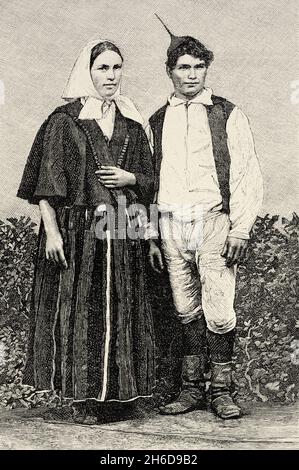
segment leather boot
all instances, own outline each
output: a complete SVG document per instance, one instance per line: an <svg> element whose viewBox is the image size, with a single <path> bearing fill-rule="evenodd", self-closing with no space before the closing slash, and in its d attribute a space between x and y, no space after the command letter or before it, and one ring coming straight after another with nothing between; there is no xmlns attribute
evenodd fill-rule
<svg viewBox="0 0 299 470"><path fill-rule="evenodd" d="M191 322L182 325L183 331L183 351L184 356L182 362L182 387L179 396L172 402L160 408L161 414L181 414L186 413L195 409L206 409L204 374L206 363L206 323L203 316Z"/></svg>
<svg viewBox="0 0 299 470"><path fill-rule="evenodd" d="M204 356L184 356L182 363L182 387L179 396L172 402L160 408L161 414L174 415L186 413L196 409L206 409L205 391L204 374L205 360Z"/></svg>
<svg viewBox="0 0 299 470"><path fill-rule="evenodd" d="M215 333L209 330L207 332L208 347L209 347L211 359L211 406L216 415L223 419L237 418L241 416L241 410L235 403L231 395L232 381L232 359L235 336L235 329L223 334Z"/></svg>
<svg viewBox="0 0 299 470"><path fill-rule="evenodd" d="M220 364L212 363L211 390L211 407L214 412L218 416L223 419L239 418L242 414L241 410L234 401L231 395L232 375L232 366L231 362Z"/></svg>

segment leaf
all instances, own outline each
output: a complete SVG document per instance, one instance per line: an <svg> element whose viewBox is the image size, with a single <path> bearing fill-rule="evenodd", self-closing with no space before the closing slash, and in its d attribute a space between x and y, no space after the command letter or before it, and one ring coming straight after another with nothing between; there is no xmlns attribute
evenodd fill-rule
<svg viewBox="0 0 299 470"><path fill-rule="evenodd" d="M277 381L273 382L271 382L266 384L265 387L266 388L272 391L278 391L279 389L279 382Z"/></svg>

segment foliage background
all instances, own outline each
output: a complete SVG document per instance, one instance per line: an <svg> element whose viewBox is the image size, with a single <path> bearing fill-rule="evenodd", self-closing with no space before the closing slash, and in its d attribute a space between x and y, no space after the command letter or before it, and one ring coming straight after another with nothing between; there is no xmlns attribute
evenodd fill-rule
<svg viewBox="0 0 299 470"><path fill-rule="evenodd" d="M259 217L253 229L247 261L239 269L235 306L238 314L237 337L235 351L235 364L234 377L240 400L288 404L293 403L298 393L299 338L297 333L298 329L298 319L297 274L299 270L298 261L299 217L294 213L292 220L267 215L263 218ZM35 225L30 218L21 217L0 221L0 407L11 408L21 407L30 408L41 404L51 406L62 405L58 395L42 393L22 384L22 368L25 360L31 285L34 269L34 258L37 240ZM149 285L153 304L158 356L156 398L158 402L165 402L174 394L179 384L180 352L180 327L175 320L168 279L165 274L157 275L149 272Z"/></svg>

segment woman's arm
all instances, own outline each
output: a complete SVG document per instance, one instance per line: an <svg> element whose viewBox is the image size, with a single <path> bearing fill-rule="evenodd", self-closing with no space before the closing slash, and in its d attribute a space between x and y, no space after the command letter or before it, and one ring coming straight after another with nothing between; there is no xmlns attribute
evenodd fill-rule
<svg viewBox="0 0 299 470"><path fill-rule="evenodd" d="M97 176L100 182L109 189L119 188L127 186L133 186L138 195L139 199L144 203L149 204L153 198L153 180L154 176L153 159L149 144L145 132L140 126L139 136L137 140L133 162L129 171L112 166L102 166L101 169L96 171Z"/></svg>
<svg viewBox="0 0 299 470"><path fill-rule="evenodd" d="M55 210L46 199L41 199L39 205L40 211L46 234L46 259L59 263L66 268L68 267L65 257L63 247L63 241L57 223Z"/></svg>
<svg viewBox="0 0 299 470"><path fill-rule="evenodd" d="M48 118L43 124L37 134L28 157L17 196L33 204L39 204L40 199L56 198L65 199L68 195L68 181L65 172L65 155L69 140L71 138L69 134L71 118L62 113L55 113ZM72 145L72 152L74 148Z"/></svg>

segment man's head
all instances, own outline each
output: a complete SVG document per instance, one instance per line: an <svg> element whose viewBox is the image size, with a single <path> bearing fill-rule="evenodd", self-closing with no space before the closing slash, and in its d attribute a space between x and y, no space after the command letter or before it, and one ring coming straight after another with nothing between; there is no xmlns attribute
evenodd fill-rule
<svg viewBox="0 0 299 470"><path fill-rule="evenodd" d="M176 96L185 99L190 99L200 93L204 87L207 70L213 59L213 53L207 49L204 45L197 40L191 37L174 49L168 56L166 63L168 76L171 78L175 89Z"/></svg>

